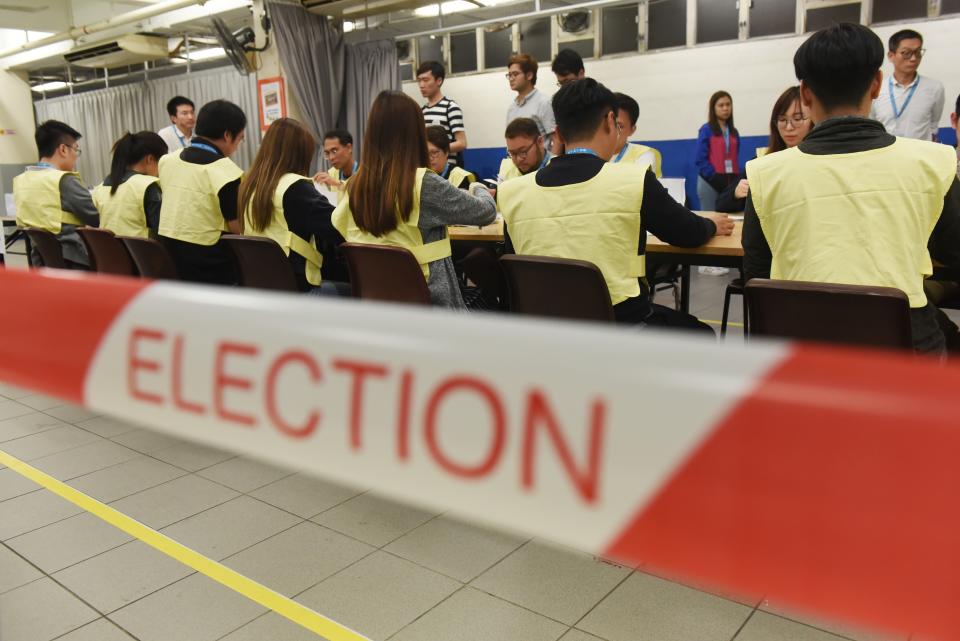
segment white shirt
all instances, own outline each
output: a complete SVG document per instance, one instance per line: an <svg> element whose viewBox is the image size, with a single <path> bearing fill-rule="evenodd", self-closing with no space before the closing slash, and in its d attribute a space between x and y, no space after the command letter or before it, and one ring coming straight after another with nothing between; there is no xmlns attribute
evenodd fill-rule
<svg viewBox="0 0 960 641"><path fill-rule="evenodd" d="M189 146L191 141L192 137L185 134L177 129L172 123L170 126L164 128L157 132L167 145L169 152L174 152Z"/></svg>
<svg viewBox="0 0 960 641"><path fill-rule="evenodd" d="M918 74L912 83L902 86L892 75L884 78L878 98L874 100L871 109L871 117L881 122L889 133L899 137L904 137L930 141L937 132L944 107L944 87L938 80ZM891 88L897 111L900 115L896 116L891 100Z"/></svg>

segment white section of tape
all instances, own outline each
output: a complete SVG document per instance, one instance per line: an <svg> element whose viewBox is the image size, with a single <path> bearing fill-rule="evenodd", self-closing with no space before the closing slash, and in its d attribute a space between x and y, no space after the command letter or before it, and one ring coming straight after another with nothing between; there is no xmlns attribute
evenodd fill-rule
<svg viewBox="0 0 960 641"><path fill-rule="evenodd" d="M658 332L452 313L437 310L157 283L135 299L112 325L85 380L88 406L180 436L311 472L328 479L369 488L399 499L448 510L497 526L546 537L588 551L602 551L724 414L787 352L783 344L756 344L750 351Z"/></svg>

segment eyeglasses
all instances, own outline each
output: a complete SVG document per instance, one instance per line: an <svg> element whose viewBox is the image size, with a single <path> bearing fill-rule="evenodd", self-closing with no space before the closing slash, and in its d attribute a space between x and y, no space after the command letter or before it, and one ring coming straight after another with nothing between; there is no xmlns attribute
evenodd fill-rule
<svg viewBox="0 0 960 641"><path fill-rule="evenodd" d="M83 153L79 145L66 145L67 147L71 149L79 156Z"/></svg>
<svg viewBox="0 0 960 641"><path fill-rule="evenodd" d="M795 129L802 125L805 121L809 120L809 117L803 114L795 114L789 118L784 116L777 118L776 121L778 127L785 127L790 123Z"/></svg>
<svg viewBox="0 0 960 641"><path fill-rule="evenodd" d="M323 156L328 158L335 155L340 152L340 148L335 147L335 148L328 149L324 149L323 152Z"/></svg>
<svg viewBox="0 0 960 641"><path fill-rule="evenodd" d="M524 148L519 150L513 151L508 150L507 155L515 160L520 160L526 157L530 152L533 147L536 143L534 140L531 144Z"/></svg>
<svg viewBox="0 0 960 641"><path fill-rule="evenodd" d="M523 75L523 73L519 71L510 71L505 74L506 79L513 79L519 76Z"/></svg>
<svg viewBox="0 0 960 641"><path fill-rule="evenodd" d="M921 60L926 52L925 48L910 50L912 49L904 49L899 51L898 54L904 59L908 60L914 58Z"/></svg>
<svg viewBox="0 0 960 641"><path fill-rule="evenodd" d="M428 151L429 158L432 159L437 159L441 158L444 154L443 150L437 149L436 150L432 150Z"/></svg>

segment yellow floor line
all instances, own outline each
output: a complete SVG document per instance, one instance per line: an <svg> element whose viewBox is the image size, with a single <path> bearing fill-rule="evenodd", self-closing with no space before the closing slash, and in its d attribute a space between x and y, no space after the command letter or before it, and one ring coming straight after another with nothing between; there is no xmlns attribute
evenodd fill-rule
<svg viewBox="0 0 960 641"><path fill-rule="evenodd" d="M715 320L697 319L704 323L720 326L722 324L721 321ZM728 327L736 327L743 328L743 323L728 321Z"/></svg>
<svg viewBox="0 0 960 641"><path fill-rule="evenodd" d="M303 627L324 637L330 641L370 641L366 637L219 563L208 558L107 505L54 478L0 449L0 463L72 503L161 552Z"/></svg>

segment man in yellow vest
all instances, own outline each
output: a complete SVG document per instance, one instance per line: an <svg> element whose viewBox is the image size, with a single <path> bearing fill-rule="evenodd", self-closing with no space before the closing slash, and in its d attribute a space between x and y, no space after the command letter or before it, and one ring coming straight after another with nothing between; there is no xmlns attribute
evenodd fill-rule
<svg viewBox="0 0 960 641"><path fill-rule="evenodd" d="M82 183L76 167L81 151L79 141L81 134L65 123L49 119L37 127L35 137L39 158L38 164L27 167L23 173L13 179L13 191L18 226L30 229L41 229L57 235L63 250L63 257L69 267L89 268L89 259L85 247L76 232L76 226L99 226L99 215L88 190ZM39 265L39 255L33 254L31 263Z"/></svg>
<svg viewBox="0 0 960 641"><path fill-rule="evenodd" d="M891 136L878 121L869 119L871 102L882 89L883 42L868 27L845 22L814 33L797 51L793 60L803 102L816 126L798 146L748 162L747 169L750 191L745 210L743 237L745 277L894 287L903 291L910 301L914 348L919 352L942 354L945 336L938 325L936 310L923 293L924 278L932 273L931 255L950 268L960 267L960 186L956 174L956 159L950 146Z"/></svg>
<svg viewBox="0 0 960 641"><path fill-rule="evenodd" d="M712 334L712 330L689 315L651 303L645 275L645 249L647 229L668 243L688 247L700 246L716 234L732 234L733 222L723 213L700 217L674 201L648 166L608 163L621 138L616 122L617 103L613 93L590 77L564 85L551 99L558 131L567 152L535 173L508 181L499 187L499 205L504 218L508 244L517 254L585 260L594 263L604 275L618 323L704 330Z"/></svg>
<svg viewBox="0 0 960 641"><path fill-rule="evenodd" d="M219 241L222 232L240 233L238 218L238 192L242 171L230 158L245 138L246 117L238 106L225 100L215 100L203 106L199 113L194 137L189 147L162 157L159 166L159 181L163 196L160 215L159 234L173 256L181 278L189 281L231 285L237 281L230 251Z"/></svg>
<svg viewBox="0 0 960 641"><path fill-rule="evenodd" d="M546 150L544 138L536 121L531 118L521 117L513 120L509 123L505 131L506 144L508 157L502 160L498 173L498 180L501 182L537 171L548 163L552 157L550 152Z"/></svg>
<svg viewBox="0 0 960 641"><path fill-rule="evenodd" d="M619 145L610 161L616 163L631 163L650 166L659 180L662 176L662 161L660 152L652 147L638 144L631 144L628 139L636 133L636 126L639 116L639 105L631 96L621 93L615 93L617 104L617 124L621 134Z"/></svg>

